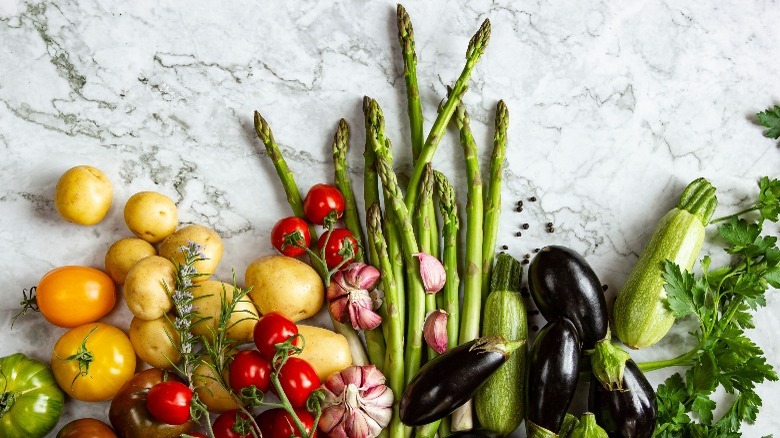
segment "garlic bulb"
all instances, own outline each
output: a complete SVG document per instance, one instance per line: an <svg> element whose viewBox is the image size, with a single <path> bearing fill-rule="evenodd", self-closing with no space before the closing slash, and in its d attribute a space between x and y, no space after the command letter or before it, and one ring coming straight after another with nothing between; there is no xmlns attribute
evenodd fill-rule
<svg viewBox="0 0 780 438"><path fill-rule="evenodd" d="M329 302L329 310L333 318L343 323L350 323L357 330L371 330L379 326L382 320L380 315L375 311L379 306L377 301L372 296L372 292L375 288L380 278L380 272L372 266L357 262L348 265L337 272L333 276L327 292L327 298Z"/></svg>
<svg viewBox="0 0 780 438"><path fill-rule="evenodd" d="M331 375L321 387L326 395L318 425L321 431L325 432L326 436L333 438L373 438L378 436L384 427L388 425L391 419L394 396L391 389L385 385L385 376L373 365L365 366L351 366L338 373Z"/></svg>

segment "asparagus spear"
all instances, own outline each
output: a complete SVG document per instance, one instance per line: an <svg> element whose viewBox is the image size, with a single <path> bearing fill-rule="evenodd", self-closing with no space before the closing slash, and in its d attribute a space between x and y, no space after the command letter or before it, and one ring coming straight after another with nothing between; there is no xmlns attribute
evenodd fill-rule
<svg viewBox="0 0 780 438"><path fill-rule="evenodd" d="M490 186L485 192L485 198L483 231L483 244L482 255L483 259L482 270L482 303L486 300L490 290L490 278L494 261L501 202L501 192L502 172L507 142L508 110L504 102L500 100L497 105L495 124L494 144L490 164L489 177L486 183Z"/></svg>
<svg viewBox="0 0 780 438"><path fill-rule="evenodd" d="M477 32L470 40L466 54L466 65L454 85L453 91L447 101L439 112L432 128L415 163L414 169L410 179L405 200L408 209L412 209L416 205L419 194L418 188L425 164L430 162L452 116L466 89L472 70L483 53L489 41L491 29L490 22L486 19Z"/></svg>
<svg viewBox="0 0 780 438"><path fill-rule="evenodd" d="M470 119L462 103L457 107L456 120L459 128L461 144L464 151L468 180L466 249L465 260L464 293L463 310L460 333L460 343L464 343L479 337L479 332L482 302L482 293L481 282L483 215L483 204L482 183L479 168L477 149L470 127ZM473 423L470 401L453 413L453 420L452 429L456 431L471 429Z"/></svg>
<svg viewBox="0 0 780 438"><path fill-rule="evenodd" d="M390 438L404 438L404 427L400 420L399 411L400 400L404 387L404 370L403 363L404 357L403 328L398 307L398 292L396 286L397 282L394 277L381 224L381 212L378 202L374 202L369 208L367 215L367 224L369 241L373 247L377 256L379 268L382 273L382 287L384 294L386 320L387 332L387 346L384 364L384 373L388 381L389 386L395 395L393 406L393 416L388 428Z"/></svg>
<svg viewBox="0 0 780 438"><path fill-rule="evenodd" d="M367 96L363 97L363 110L365 117L365 123L366 137L364 153L364 161L365 165L364 170L364 202L366 218L368 218L369 210L373 204L379 200L378 176L376 171L375 154L373 147L373 142L371 138L371 127L372 123L369 117L369 108L371 99ZM371 264L377 268L378 260L370 259Z"/></svg>
<svg viewBox="0 0 780 438"><path fill-rule="evenodd" d="M408 115L410 123L411 141L413 157L413 162L417 159L423 146L424 136L423 117L416 72L417 61L413 29L410 17L402 5L398 3L397 8L397 18L398 34L401 47L404 64L404 75L406 86L408 106Z"/></svg>
<svg viewBox="0 0 780 438"><path fill-rule="evenodd" d="M400 187L398 186L396 174L385 157L382 150L376 150L377 156L378 172L382 181L385 192L395 213L400 226L403 254L407 272L406 276L409 283L408 298L408 315L405 356L404 360L406 384L416 375L420 367L422 347L422 330L425 314L425 295L419 271L419 262L414 256L419 250L409 213L404 203ZM390 149L389 140L385 140L387 144L385 150Z"/></svg>
<svg viewBox="0 0 780 438"><path fill-rule="evenodd" d="M387 238L388 252L392 264L394 276L397 280L395 285L398 290L399 309L402 325L406 320L406 299L404 277L404 268L399 227L395 212L389 208L385 213L385 226ZM376 172L375 148L380 147L384 150L385 146L384 121L382 110L374 99L364 97L364 111L366 119L367 135L367 141L370 145L373 167ZM385 156L392 164L392 150L385 150ZM390 201L385 195L385 205L390 205Z"/></svg>
<svg viewBox="0 0 780 438"><path fill-rule="evenodd" d="M347 169L347 154L349 147L349 143L350 131L346 121L342 118L339 122L337 130L334 136L333 145L333 158L336 187L339 189L345 200L344 220L347 228L352 232L358 242L359 248L355 255L355 261L364 262L365 239L362 226L360 221L355 196L351 184Z"/></svg>
<svg viewBox="0 0 780 438"><path fill-rule="evenodd" d="M272 161L284 188L290 206L296 216L305 217L303 210L303 203L295 179L274 139L273 134L268 124L258 111L255 111L254 118L255 129L258 136L264 144L267 152ZM330 315L335 330L346 338L350 347L350 351L355 365L365 365L369 363L362 342L353 327L343 324L336 320ZM327 274L327 267L317 263L312 263L324 281ZM312 238L316 241L316 230L312 228Z"/></svg>
<svg viewBox="0 0 780 438"><path fill-rule="evenodd" d="M447 328L448 338L448 346L453 347L459 344L459 323L460 319L459 296L459 285L460 281L458 273L457 241L459 225L454 190L446 177L443 173L435 171L434 176L439 202L439 209L443 222L443 249L442 256L446 274L446 281L443 292L444 296L444 309L448 314Z"/></svg>
<svg viewBox="0 0 780 438"><path fill-rule="evenodd" d="M423 176L420 199L417 210L415 212L415 220L417 224L420 251L428 254L432 254L431 230L432 225L429 221L428 211L432 211L433 205L433 171L430 162L426 167ZM432 293L425 293L425 315L437 309L436 300L436 294ZM429 360L437 355L436 351L429 347L427 349Z"/></svg>

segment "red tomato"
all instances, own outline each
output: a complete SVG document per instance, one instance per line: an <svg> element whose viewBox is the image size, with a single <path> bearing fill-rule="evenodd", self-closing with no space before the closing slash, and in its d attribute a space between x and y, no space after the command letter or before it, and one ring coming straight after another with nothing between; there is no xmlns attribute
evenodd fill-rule
<svg viewBox="0 0 780 438"><path fill-rule="evenodd" d="M298 246L287 244L290 238L299 245L309 247L311 243L311 238L309 226L303 219L293 216L281 219L273 227L271 233L271 243L279 252L286 256L291 257L299 256L305 253L305 249Z"/></svg>
<svg viewBox="0 0 780 438"><path fill-rule="evenodd" d="M248 438L252 437L252 427L251 423L245 414L241 413L237 410L230 410L221 414L216 420L212 426L214 434L214 438Z"/></svg>
<svg viewBox="0 0 780 438"><path fill-rule="evenodd" d="M279 312L271 312L260 317L254 328L254 343L261 354L267 359L271 361L276 352L274 345L278 343L282 343L286 341L290 338L298 334L298 328L294 322ZM299 341L296 341L296 345L299 345Z"/></svg>
<svg viewBox="0 0 780 438"><path fill-rule="evenodd" d="M343 256L341 253L347 245L351 245L355 254L358 250L358 243L353 234L348 229L340 228L334 228L329 237L327 232L322 235L318 241L318 248L321 253L324 246L325 249L325 260L329 269L333 269L342 262ZM354 258L350 258L345 264L351 262Z"/></svg>
<svg viewBox="0 0 780 438"><path fill-rule="evenodd" d="M287 396L293 407L304 407L310 394L320 386L320 380L315 370L309 363L302 359L295 357L290 357L279 372L279 378L282 389Z"/></svg>
<svg viewBox="0 0 780 438"><path fill-rule="evenodd" d="M272 438L278 438L301 437L301 434L290 414L285 411L282 411L275 416ZM296 414L303 424L308 435L312 438L316 438L316 428L313 427L314 419L313 415L304 408L294 408Z"/></svg>
<svg viewBox="0 0 780 438"><path fill-rule="evenodd" d="M331 185L321 184L315 184L308 192L303 202L303 206L304 212L309 221L318 225L323 225L328 215L334 215L333 220L338 219L343 215L345 206L345 201L340 191L335 187Z"/></svg>
<svg viewBox="0 0 780 438"><path fill-rule="evenodd" d="M242 389L247 387L254 386L263 393L269 390L270 382L270 376L272 372L272 367L270 361L262 356L257 350L244 350L237 353L234 357L230 365L229 376L229 382L231 387L236 393L240 394Z"/></svg>
<svg viewBox="0 0 780 438"><path fill-rule="evenodd" d="M154 418L163 423L173 425L180 425L186 423L190 418L190 405L193 394L190 388L182 383L174 381L165 381L155 385L148 391L146 403L147 410L151 413Z"/></svg>
<svg viewBox="0 0 780 438"><path fill-rule="evenodd" d="M260 429L261 434L263 438L274 438L273 431L274 433L274 421L278 414L284 410L280 408L274 408L262 412L256 417L256 421Z"/></svg>

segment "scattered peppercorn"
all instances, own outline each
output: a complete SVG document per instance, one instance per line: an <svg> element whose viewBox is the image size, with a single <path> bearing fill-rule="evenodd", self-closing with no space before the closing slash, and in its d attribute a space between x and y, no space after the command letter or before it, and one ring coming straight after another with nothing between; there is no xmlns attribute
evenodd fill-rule
<svg viewBox="0 0 780 438"><path fill-rule="evenodd" d="M500 248L502 248L502 250L508 250L508 246L506 245L504 245Z"/></svg>
<svg viewBox="0 0 780 438"><path fill-rule="evenodd" d="M530 225L527 223L523 223L521 227L525 230L529 229Z"/></svg>
<svg viewBox="0 0 780 438"><path fill-rule="evenodd" d="M524 256L524 259L530 259L531 256L530 253L526 253Z"/></svg>
<svg viewBox="0 0 780 438"><path fill-rule="evenodd" d="M538 199L534 196L531 197L527 199L531 202L536 202L537 200Z"/></svg>
<svg viewBox="0 0 780 438"><path fill-rule="evenodd" d="M526 265L530 263L530 260L528 259L524 259L520 262L524 265Z"/></svg>
<svg viewBox="0 0 780 438"><path fill-rule="evenodd" d="M523 208L520 206L519 206L515 209L516 213L517 211L518 213L523 211Z"/></svg>
<svg viewBox="0 0 780 438"><path fill-rule="evenodd" d="M540 250L540 248L536 248L532 251L535 253L538 253Z"/></svg>
<svg viewBox="0 0 780 438"><path fill-rule="evenodd" d="M602 290L605 291L609 290L608 289L608 285L604 284L602 286Z"/></svg>
<svg viewBox="0 0 780 438"><path fill-rule="evenodd" d="M520 237L522 236L522 233L519 231L515 233L515 236Z"/></svg>

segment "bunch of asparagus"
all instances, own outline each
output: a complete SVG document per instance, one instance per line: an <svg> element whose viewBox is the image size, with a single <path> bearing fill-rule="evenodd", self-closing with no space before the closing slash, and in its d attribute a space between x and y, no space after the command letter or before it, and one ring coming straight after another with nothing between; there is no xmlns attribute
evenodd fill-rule
<svg viewBox="0 0 780 438"><path fill-rule="evenodd" d="M468 44L465 66L440 106L434 123L426 137L417 77L417 61L412 23L404 7L399 4L397 8L398 35L402 51L411 137L410 141L414 168L404 194L393 168L392 144L385 131L383 112L376 100L365 96L363 103L366 135L364 158L364 211L368 239L364 237L359 210L347 171L346 157L349 145L349 127L344 119L340 119L333 143L333 157L336 184L346 200L344 219L347 227L357 239L361 249L358 260L373 264L382 274L383 304L379 310L383 320L379 328L364 332L365 345L352 327L333 320L334 328L348 339L355 364L362 365L370 362L383 371L396 398L392 420L386 432L390 438L410 437L411 431L399 421L398 403L405 386L415 375L423 363L437 355L432 348L424 349L422 328L427 313L440 308L447 313L447 339L449 348L479 337L482 304L487 296L496 243L501 197L502 166L505 157L508 110L502 100L498 102L495 124L495 135L488 179L484 183L479 169L478 148L471 131L469 116L462 102L472 71L488 44L491 28L486 19ZM465 254L460 253L458 246L459 221L454 189L444 174L433 169L431 161L453 115L457 124L464 153L468 184ZM265 119L255 111L255 129L276 169L294 214L304 218L300 191ZM437 295L425 293L416 256L420 252L438 257L443 263L447 277L443 292ZM420 428L415 433L420 437L447 436L451 431L472 428L471 407L467 405L453 415L452 425L448 419ZM459 290L461 276L463 280L462 309ZM438 198L438 215L433 199Z"/></svg>

